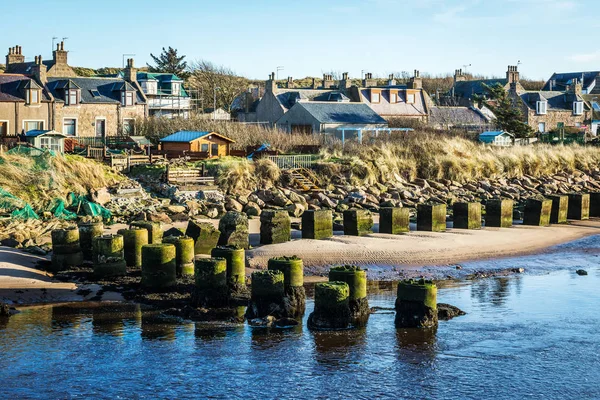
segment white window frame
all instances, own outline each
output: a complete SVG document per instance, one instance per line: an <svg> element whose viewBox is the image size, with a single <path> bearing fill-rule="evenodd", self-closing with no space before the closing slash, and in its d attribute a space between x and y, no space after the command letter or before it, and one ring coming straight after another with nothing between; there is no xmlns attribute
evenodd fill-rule
<svg viewBox="0 0 600 400"><path fill-rule="evenodd" d="M60 142L56 137L46 137L42 136L41 138L40 136L40 148L45 148L55 152L62 153L63 153L63 149L61 149ZM45 145L42 143L45 140L49 143Z"/></svg>
<svg viewBox="0 0 600 400"><path fill-rule="evenodd" d="M395 92L391 92L390 95L390 103L393 104L397 103L398 101L398 94Z"/></svg>
<svg viewBox="0 0 600 400"><path fill-rule="evenodd" d="M536 104L536 114L541 115L546 115L547 113L547 101L537 101Z"/></svg>
<svg viewBox="0 0 600 400"><path fill-rule="evenodd" d="M78 118L74 117L64 117L62 123L63 121L62 127L62 133L70 137L78 137ZM75 132L73 136L72 136L65 132L65 121L67 120L74 120L75 122Z"/></svg>
<svg viewBox="0 0 600 400"><path fill-rule="evenodd" d="M143 82L142 83L142 88L146 94L149 94L156 95L158 91L157 89L158 85L158 82L154 81L145 81Z"/></svg>
<svg viewBox="0 0 600 400"><path fill-rule="evenodd" d="M0 120L0 123L6 123L6 136L10 136L10 121L8 120ZM1 133L0 131L0 135L1 137Z"/></svg>
<svg viewBox="0 0 600 400"><path fill-rule="evenodd" d="M134 106L134 92L130 91L122 91L121 94L121 105L124 107L130 107ZM130 100L129 96L131 96L131 102L128 101Z"/></svg>
<svg viewBox="0 0 600 400"><path fill-rule="evenodd" d="M544 122L538 122L538 132L541 133L545 133L546 131L546 123ZM543 129L539 129L542 127L543 125Z"/></svg>
<svg viewBox="0 0 600 400"><path fill-rule="evenodd" d="M66 92L65 101L65 105L74 106L74 105L78 105L80 101L80 96L77 89L67 89ZM71 97L74 93L75 97L75 103L71 103Z"/></svg>
<svg viewBox="0 0 600 400"><path fill-rule="evenodd" d="M171 87L171 95L174 96L179 96L181 91L181 83L179 82L172 82Z"/></svg>
<svg viewBox="0 0 600 400"><path fill-rule="evenodd" d="M576 101L574 102L573 103L573 114L576 115L583 115L583 102L581 101Z"/></svg>
<svg viewBox="0 0 600 400"><path fill-rule="evenodd" d="M24 130L26 134L25 128L26 124L26 123L31 122L41 122L41 127L37 129L42 130L44 130L45 120L23 120L22 123L22 130Z"/></svg>
<svg viewBox="0 0 600 400"><path fill-rule="evenodd" d="M416 95L413 93L407 93L406 98L407 105L408 104L414 104L416 100Z"/></svg>
<svg viewBox="0 0 600 400"><path fill-rule="evenodd" d="M371 91L370 96L370 100L372 104L379 104L381 101L381 93L378 91Z"/></svg>
<svg viewBox="0 0 600 400"><path fill-rule="evenodd" d="M36 89L28 89L26 92L26 104L29 105L39 105L40 103L40 90ZM35 92L36 92L37 98L36 96L36 101L32 101L32 93Z"/></svg>
<svg viewBox="0 0 600 400"><path fill-rule="evenodd" d="M134 118L123 118L122 124L122 128L123 134L127 134L131 136L135 136L135 123L136 119ZM132 121L133 123L133 132L125 132L125 122L127 121Z"/></svg>

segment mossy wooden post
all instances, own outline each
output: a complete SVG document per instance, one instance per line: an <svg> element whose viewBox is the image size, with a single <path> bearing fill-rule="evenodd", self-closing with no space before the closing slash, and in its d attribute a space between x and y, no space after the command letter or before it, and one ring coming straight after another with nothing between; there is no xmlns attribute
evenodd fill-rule
<svg viewBox="0 0 600 400"><path fill-rule="evenodd" d="M226 305L228 296L227 275L227 261L223 258L200 258L195 260L194 277L195 275L195 287L192 293L192 304L197 307L221 307Z"/></svg>
<svg viewBox="0 0 600 400"><path fill-rule="evenodd" d="M508 228L513 226L513 211L514 201L507 199L491 199L486 202L486 206L485 227L493 227Z"/></svg>
<svg viewBox="0 0 600 400"><path fill-rule="evenodd" d="M163 243L169 243L175 245L176 249L177 269L177 276L186 275L194 275L194 260L195 256L194 247L194 241L191 237L181 236L178 237L172 236L163 238Z"/></svg>
<svg viewBox="0 0 600 400"><path fill-rule="evenodd" d="M245 286L245 250L242 248L238 248L231 246L220 246L213 249L211 253L211 257L223 258L226 260L227 268L227 274L228 284L231 286Z"/></svg>
<svg viewBox="0 0 600 400"><path fill-rule="evenodd" d="M329 208L325 210L307 210L302 215L302 238L309 239L315 239L317 240L329 238L333 236L333 219L332 212Z"/></svg>
<svg viewBox="0 0 600 400"><path fill-rule="evenodd" d="M524 225L542 226L550 226L550 218L552 210L552 204L554 202L550 199L545 199L541 200L535 199L528 199L525 204L523 222Z"/></svg>
<svg viewBox="0 0 600 400"><path fill-rule="evenodd" d="M260 216L260 244L272 244L283 243L291 240L291 221L289 214L286 210L263 210Z"/></svg>
<svg viewBox="0 0 600 400"><path fill-rule="evenodd" d="M246 313L247 319L259 318L263 318L271 315L277 318L281 317L284 300L284 274L278 270L267 270L252 273L251 280L251 298Z"/></svg>
<svg viewBox="0 0 600 400"><path fill-rule="evenodd" d="M80 239L80 243L85 261L92 261L92 255L93 239L96 237L102 236L104 231L104 225L102 221L98 221L96 222L92 222L80 223L78 224Z"/></svg>
<svg viewBox="0 0 600 400"><path fill-rule="evenodd" d="M481 203L477 202L457 202L453 204L453 228L460 229L481 229L482 225L481 220Z"/></svg>
<svg viewBox="0 0 600 400"><path fill-rule="evenodd" d="M552 200L552 207L550 219L550 223L555 224L562 224L567 223L568 203L568 196L564 195L553 195L547 197Z"/></svg>
<svg viewBox="0 0 600 400"><path fill-rule="evenodd" d="M162 241L163 233L162 228L160 222L144 221L135 221L130 224L130 227L139 227L148 230L148 240L149 244L160 244Z"/></svg>
<svg viewBox="0 0 600 400"><path fill-rule="evenodd" d="M295 318L304 315L306 300L306 294L303 286L304 282L303 280L304 270L302 259L295 256L289 257L280 257L268 259L268 270L277 271L281 271L284 276L285 295L286 300L282 306L283 310L281 316Z"/></svg>
<svg viewBox="0 0 600 400"><path fill-rule="evenodd" d="M419 204L417 207L417 230L421 231L442 232L446 231L446 204Z"/></svg>
<svg viewBox="0 0 600 400"><path fill-rule="evenodd" d="M589 193L590 198L589 209L589 217L600 217L600 192L591 192L593 193Z"/></svg>
<svg viewBox="0 0 600 400"><path fill-rule="evenodd" d="M78 266L82 266L84 259L79 240L79 231L77 227L70 227L65 229L56 229L51 232L52 244L53 250L51 259L52 261L52 271L56 272L61 271L69 267Z"/></svg>
<svg viewBox="0 0 600 400"><path fill-rule="evenodd" d="M142 287L150 289L161 289L168 288L176 284L176 247L172 244L147 244L142 247L142 276L141 283Z"/></svg>
<svg viewBox="0 0 600 400"><path fill-rule="evenodd" d="M142 264L142 246L148 244L149 244L148 235L148 229L137 227L132 227L131 229L120 229L117 233L123 236L124 246L124 255L127 266L134 268L141 268Z"/></svg>
<svg viewBox="0 0 600 400"><path fill-rule="evenodd" d="M122 235L105 235L93 238L93 263L94 275L98 278L107 278L126 275L126 263L124 257L124 239Z"/></svg>
<svg viewBox="0 0 600 400"><path fill-rule="evenodd" d="M332 267L329 272L329 282L339 281L347 283L349 287L349 305L353 324L359 326L365 325L368 320L370 312L367 297L367 272L359 267L346 265L342 266Z"/></svg>
<svg viewBox="0 0 600 400"><path fill-rule="evenodd" d="M315 307L308 320L308 325L309 329L323 330L340 329L346 329L350 327L351 321L351 316L349 304L350 288L346 282L332 281L334 282L318 283L315 286Z"/></svg>
<svg viewBox="0 0 600 400"><path fill-rule="evenodd" d="M372 215L369 211L361 209L350 209L343 212L343 220L344 234L347 235L358 236L362 236L367 235L372 233L373 224L373 220Z"/></svg>
<svg viewBox="0 0 600 400"><path fill-rule="evenodd" d="M397 296L395 307L396 311L395 324L397 328L430 328L438 325L437 307L437 288L434 282L422 280L406 280L398 283Z"/></svg>
<svg viewBox="0 0 600 400"><path fill-rule="evenodd" d="M194 239L195 245L195 255L210 255L213 248L217 246L221 232L210 223L191 220L188 223L185 235Z"/></svg>
<svg viewBox="0 0 600 400"><path fill-rule="evenodd" d="M240 248L247 249L249 248L249 227L248 218L246 214L234 211L229 211L220 219L219 224L220 237L219 238L218 245L223 246L229 245L230 246L236 246Z"/></svg>
<svg viewBox="0 0 600 400"><path fill-rule="evenodd" d="M394 234L399 234L409 232L410 215L408 208L400 207L384 207L379 209L379 233Z"/></svg>
<svg viewBox="0 0 600 400"><path fill-rule="evenodd" d="M585 220L589 219L590 199L590 194L575 193L567 195L569 196L567 218L574 220Z"/></svg>

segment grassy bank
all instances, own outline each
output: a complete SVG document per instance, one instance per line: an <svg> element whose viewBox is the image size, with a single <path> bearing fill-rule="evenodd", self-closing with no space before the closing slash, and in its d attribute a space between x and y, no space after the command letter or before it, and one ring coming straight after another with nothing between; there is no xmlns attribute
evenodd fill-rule
<svg viewBox="0 0 600 400"><path fill-rule="evenodd" d="M87 194L90 189L101 188L112 184L123 178L116 174L100 163L77 156L68 155L64 156L52 156L48 153L34 157L23 155L12 155L4 154L0 155L0 187L13 195L26 201L37 209L41 209L47 205L55 198L64 198L70 191L79 194Z"/></svg>

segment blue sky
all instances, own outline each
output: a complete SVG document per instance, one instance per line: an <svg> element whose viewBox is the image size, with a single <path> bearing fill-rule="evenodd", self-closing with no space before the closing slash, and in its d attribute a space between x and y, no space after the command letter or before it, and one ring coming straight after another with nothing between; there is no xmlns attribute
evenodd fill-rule
<svg viewBox="0 0 600 400"><path fill-rule="evenodd" d="M231 0L226 1L180 0L176 2L127 0L94 2L87 0L29 0L26 7L12 0L3 6L1 49L20 44L28 60L41 53L45 59L51 57L52 36L65 37L71 65L90 67L121 66L123 53L134 53L137 65L145 65L151 52L157 55L163 46L175 47L191 61L201 59L228 66L236 72L251 78L265 78L278 66L284 66L279 78L317 76L327 71L349 72L351 77L359 77L363 69L381 77L393 72L419 70L423 73L445 74L470 63L469 72L503 77L507 65L521 62L519 69L524 77L546 79L554 71L600 70L600 47L596 45L595 34L599 25L594 16L600 15L600 1L584 0L339 0L265 1Z"/></svg>

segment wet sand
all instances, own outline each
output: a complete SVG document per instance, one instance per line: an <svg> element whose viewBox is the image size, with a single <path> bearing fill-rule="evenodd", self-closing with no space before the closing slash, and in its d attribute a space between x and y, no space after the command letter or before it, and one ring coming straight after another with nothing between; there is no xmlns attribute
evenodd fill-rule
<svg viewBox="0 0 600 400"><path fill-rule="evenodd" d="M509 228L489 228L473 231L450 229L446 233L414 232L402 235L391 235L374 233L365 237L344 236L342 232L336 232L333 238L322 240L301 239L301 231L292 231L292 241L275 245L259 246L259 219L251 219L250 224L250 243L255 247L247 251L248 274L257 269L265 268L270 257L295 255L302 258L309 274L318 275L329 265L350 264L364 266L394 267L398 270L416 270L425 266L446 266L468 261L491 259L543 253L550 247L600 233L600 219L585 221L573 221L566 225L554 225L550 227L534 227L519 225ZM11 302L24 304L84 300L92 296L101 288L97 285L78 286L73 283L60 282L53 279L52 274L36 269L35 264L40 260L50 258L31 255L15 249L0 247L0 302ZM119 300L119 296L113 293L103 295L103 300ZM115 225L106 230L114 233L126 225ZM76 293L81 289L90 290L90 294L83 296ZM316 276L307 278L307 282L324 279ZM187 223L175 223L176 227L183 228ZM211 223L219 224L212 219ZM376 222L375 231L379 228Z"/></svg>

